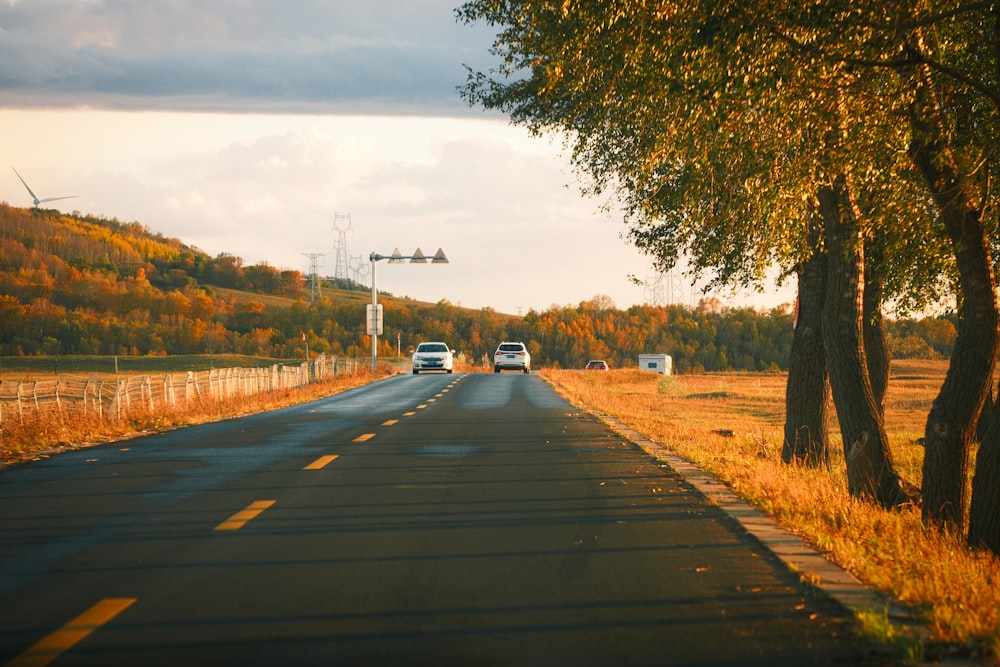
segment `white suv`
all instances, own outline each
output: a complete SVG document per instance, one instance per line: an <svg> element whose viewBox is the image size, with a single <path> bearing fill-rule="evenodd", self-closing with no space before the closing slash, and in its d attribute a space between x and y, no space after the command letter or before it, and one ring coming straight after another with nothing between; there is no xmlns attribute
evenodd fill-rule
<svg viewBox="0 0 1000 667"><path fill-rule="evenodd" d="M453 373L453 360L454 350L450 349L447 344L440 342L425 342L419 344L412 355L412 373L417 375L421 371L437 370Z"/></svg>
<svg viewBox="0 0 1000 667"><path fill-rule="evenodd" d="M530 354L522 342L503 342L498 347L494 354L494 372L499 373L503 370L520 370L527 375L530 371L531 359Z"/></svg>

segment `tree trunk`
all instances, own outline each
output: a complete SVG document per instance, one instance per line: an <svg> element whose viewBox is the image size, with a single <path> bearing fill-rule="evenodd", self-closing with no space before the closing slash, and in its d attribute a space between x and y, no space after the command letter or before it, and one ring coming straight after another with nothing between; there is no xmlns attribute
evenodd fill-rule
<svg viewBox="0 0 1000 667"><path fill-rule="evenodd" d="M867 367L875 401L880 415L884 415L884 405L890 370L890 358L882 313L883 287L881 242L877 239L865 243L864 283L863 300L863 340L867 363Z"/></svg>
<svg viewBox="0 0 1000 667"><path fill-rule="evenodd" d="M910 500L894 467L882 419L871 385L862 336L863 249L858 237L855 208L848 192L845 178L839 175L833 183L820 189L818 196L824 225L828 264L827 294L822 317L822 333L828 361L831 388L845 450L849 490L855 497L869 497L886 507L895 507Z"/></svg>
<svg viewBox="0 0 1000 667"><path fill-rule="evenodd" d="M991 383L983 408L977 421L975 438L981 443L985 441L987 436L987 432L992 422L997 410L995 394Z"/></svg>
<svg viewBox="0 0 1000 667"><path fill-rule="evenodd" d="M972 497L969 521L968 540L969 545L975 548L986 548L1000 556L1000 419L993 418L983 438L978 452L976 469L972 484Z"/></svg>
<svg viewBox="0 0 1000 667"><path fill-rule="evenodd" d="M976 459L976 473L972 480L972 501L969 511L969 544L974 547L985 547L1000 556L1000 412L997 408L997 401L993 391L992 375L986 401L989 417L989 427L980 439L979 453ZM994 7L993 36L993 64L996 76L1000 76L1000 19Z"/></svg>
<svg viewBox="0 0 1000 667"><path fill-rule="evenodd" d="M797 268L798 282L798 306L786 387L786 416L782 457L785 464L794 462L813 467L829 467L829 453L827 419L828 371L821 330L822 310L825 292L827 265L825 253L818 249L811 257ZM818 230L809 246L819 249Z"/></svg>
<svg viewBox="0 0 1000 667"><path fill-rule="evenodd" d="M969 452L979 416L989 392L1000 342L998 327L1000 320L995 292L996 286L988 240L979 212L967 190L941 121L942 113L926 68L915 71L915 102L910 106L911 139L909 155L929 188L951 242L956 261L962 298L956 342L944 383L933 403L925 428L925 453L923 467L923 517L925 522L962 528L966 511Z"/></svg>

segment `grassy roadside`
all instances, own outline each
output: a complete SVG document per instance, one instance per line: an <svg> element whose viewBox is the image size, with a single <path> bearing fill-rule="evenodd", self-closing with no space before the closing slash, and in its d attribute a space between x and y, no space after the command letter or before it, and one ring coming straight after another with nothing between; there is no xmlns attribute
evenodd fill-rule
<svg viewBox="0 0 1000 667"><path fill-rule="evenodd" d="M37 417L31 416L22 422L10 418L0 424L0 466L38 458L62 451L122 440L146 434L165 431L196 424L238 417L306 402L335 394L385 377L392 372L386 367L381 369L379 374L373 375L369 367L363 366L353 373L341 373L302 387L285 389L267 394L233 397L223 400L208 398L174 410L133 410L125 420L101 419L94 415L69 415L53 412Z"/></svg>
<svg viewBox="0 0 1000 667"><path fill-rule="evenodd" d="M912 660L958 654L996 663L1000 656L1000 558L968 549L960 538L924 528L917 508L889 512L848 496L842 449L835 424L831 424L833 462L829 472L784 465L779 457L783 438L785 376L781 374L727 373L667 377L634 370L616 370L608 373L546 370L540 374L572 403L613 417L704 468L861 579L919 612L925 627L909 629L902 637L881 618L860 619L885 640L898 643ZM886 407L888 435L897 467L902 475L919 486L923 451L915 441L922 436L924 420L946 370L944 364L896 362L890 384Z"/></svg>

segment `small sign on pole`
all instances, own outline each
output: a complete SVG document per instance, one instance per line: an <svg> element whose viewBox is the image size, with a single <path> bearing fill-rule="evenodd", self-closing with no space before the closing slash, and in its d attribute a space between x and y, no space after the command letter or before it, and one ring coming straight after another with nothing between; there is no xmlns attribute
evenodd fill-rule
<svg viewBox="0 0 1000 667"><path fill-rule="evenodd" d="M366 319L367 323L367 335L372 335L374 331L374 335L382 335L383 331L383 308L382 304L378 304L373 315L373 304L367 304L367 315Z"/></svg>

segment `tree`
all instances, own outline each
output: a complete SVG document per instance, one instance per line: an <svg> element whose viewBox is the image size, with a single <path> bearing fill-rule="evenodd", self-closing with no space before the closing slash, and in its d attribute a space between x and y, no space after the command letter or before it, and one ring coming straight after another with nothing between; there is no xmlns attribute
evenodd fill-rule
<svg viewBox="0 0 1000 667"><path fill-rule="evenodd" d="M826 409L829 377L822 335L822 314L826 291L827 270L825 252L818 250L796 268L800 287L786 390L786 416L782 458L787 464L794 461L813 466L827 467L830 461ZM818 247L819 229L814 227L815 242Z"/></svg>
<svg viewBox="0 0 1000 667"><path fill-rule="evenodd" d="M862 110L844 90L860 81L860 76L798 57L789 43L776 37L773 24L789 6L720 7L714 2L649 5L626 1L596 4L564 3L559 10L541 2L471 2L463 6L466 18L481 18L503 25L495 50L504 60L497 72L510 83L474 74L464 91L470 101L505 111L537 133L552 127L568 134L575 164L592 177L591 192L618 187L630 222L630 239L653 256L660 268L669 268L683 252L698 271L710 271L717 283L755 284L775 262L787 268L809 260L815 249L808 244L810 217L817 209L821 190L853 167L851 150L828 144L832 132L851 139ZM844 372L832 377L839 383L834 400L872 391L865 366L858 373ZM879 433L857 410L841 413L842 434ZM883 460L888 460L885 438L876 438ZM898 490L880 499L887 504L898 502ZM821 405L826 393L810 398L813 406ZM823 382L809 386L825 393Z"/></svg>
<svg viewBox="0 0 1000 667"><path fill-rule="evenodd" d="M990 391L1000 340L993 253L996 240L996 196L991 186L998 151L1000 98L1000 52L996 48L1000 27L996 2L915 3L882 1L854 9L868 20L848 22L848 35L817 44L798 43L803 50L822 53L822 58L874 70L892 71L898 79L908 135L907 153L937 214L937 234L953 255L961 316L948 374L929 415L924 440L926 448L923 475L923 512L925 521L962 529L967 504L966 491L969 453L979 418ZM975 484L982 502L972 502L973 523L993 533L989 538L978 534L972 541L985 543L995 550L1000 543L1000 508L995 501L1000 477L986 472L992 464L994 444L988 436L1000 437L1000 432L991 429L983 443L985 468Z"/></svg>
<svg viewBox="0 0 1000 667"><path fill-rule="evenodd" d="M1000 342L996 287L989 241L980 218L980 206L969 191L965 174L945 133L944 109L937 97L928 66L915 66L916 95L910 110L910 120L913 131L910 154L932 192L955 250L963 296L962 313L949 373L929 416L925 435L924 490L924 513L926 518L960 526L964 520L969 449L978 419L990 388Z"/></svg>
<svg viewBox="0 0 1000 667"><path fill-rule="evenodd" d="M867 462L875 483L851 483L856 493L865 489L886 505L904 500L882 431L882 399L888 367L881 330L881 300L912 307L940 294L948 275L960 296L968 348L956 343L953 370L940 395L947 421L932 411L928 426L956 433L933 443L924 484L941 485L944 502L924 512L928 521L952 521L961 513L961 452L967 452L968 425L982 408L983 376L992 369L996 326L990 314L995 284L983 272L991 263L986 226L968 216L976 207L993 215L988 185L996 145L996 3L829 2L657 3L623 0L598 3L482 0L465 3L458 14L466 20L485 20L501 27L493 50L502 60L491 76L473 72L463 92L471 102L504 111L537 134L554 129L565 133L575 166L592 177L592 194L616 187L626 206L631 239L666 269L684 252L696 268L713 272L718 282L754 282L773 261L788 269L813 255L807 240L811 206L821 213L829 277L823 338L828 358L843 366L830 374L842 435L847 444L863 443L873 455ZM944 95L946 102L928 106L931 94Z"/></svg>
<svg viewBox="0 0 1000 667"><path fill-rule="evenodd" d="M845 450L849 487L852 495L871 497L888 506L900 505L910 500L893 465L880 407L872 383L863 337L864 324L862 311L864 278L863 244L859 240L855 208L844 179L840 177L818 194L827 247L827 285L821 319L824 347L829 358L835 359L829 366L831 384Z"/></svg>

